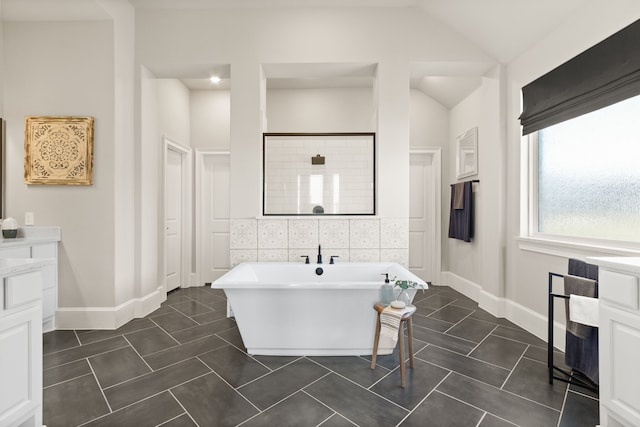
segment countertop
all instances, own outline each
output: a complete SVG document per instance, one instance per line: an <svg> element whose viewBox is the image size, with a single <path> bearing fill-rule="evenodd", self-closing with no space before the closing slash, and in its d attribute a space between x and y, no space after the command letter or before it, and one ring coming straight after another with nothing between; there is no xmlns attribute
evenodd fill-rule
<svg viewBox="0 0 640 427"><path fill-rule="evenodd" d="M42 243L57 242L61 241L61 231L60 227L33 227L18 227L18 237L14 238L0 238L0 248L4 247L19 246Z"/></svg>
<svg viewBox="0 0 640 427"><path fill-rule="evenodd" d="M595 264L601 267L618 270L625 271L637 274L640 274L640 257L591 257L587 258L587 262Z"/></svg>

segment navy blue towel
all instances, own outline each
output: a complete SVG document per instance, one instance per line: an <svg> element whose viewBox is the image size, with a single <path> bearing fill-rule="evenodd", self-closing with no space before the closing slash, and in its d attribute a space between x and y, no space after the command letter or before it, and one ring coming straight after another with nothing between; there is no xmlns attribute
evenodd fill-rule
<svg viewBox="0 0 640 427"><path fill-rule="evenodd" d="M456 203L455 184L451 184L451 195L450 218L448 237L470 242L473 237L473 225L474 221L473 214L473 204L472 181L463 182L463 209L456 209L455 207Z"/></svg>
<svg viewBox="0 0 640 427"><path fill-rule="evenodd" d="M598 328L589 328L592 330L584 338L580 338L569 331L566 332L565 351L565 361L566 365L583 374L596 384L599 384L599 369L598 365L599 361L598 348ZM568 274L598 281L598 266L574 259L569 259Z"/></svg>

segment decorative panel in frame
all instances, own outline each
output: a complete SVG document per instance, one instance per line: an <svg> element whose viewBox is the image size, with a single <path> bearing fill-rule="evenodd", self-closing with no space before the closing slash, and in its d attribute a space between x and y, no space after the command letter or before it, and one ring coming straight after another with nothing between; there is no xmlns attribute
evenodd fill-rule
<svg viewBox="0 0 640 427"><path fill-rule="evenodd" d="M24 180L26 184L83 185L92 185L93 149L93 117L55 116L27 116L25 120L25 165Z"/></svg>
<svg viewBox="0 0 640 427"><path fill-rule="evenodd" d="M457 149L456 176L458 179L471 176L478 174L478 128L474 127L458 137L457 140Z"/></svg>

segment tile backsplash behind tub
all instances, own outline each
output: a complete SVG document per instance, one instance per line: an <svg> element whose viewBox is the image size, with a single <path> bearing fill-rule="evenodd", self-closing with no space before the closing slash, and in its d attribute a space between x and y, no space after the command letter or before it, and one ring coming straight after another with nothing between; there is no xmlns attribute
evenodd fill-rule
<svg viewBox="0 0 640 427"><path fill-rule="evenodd" d="M230 225L230 266L233 267L244 261L280 261L303 262L301 256L308 255L311 262L316 263L318 246L322 246L323 263L328 263L331 255L339 257L337 262L397 262L406 267L408 266L408 218L392 218L372 219L368 218L304 219L232 219Z"/></svg>

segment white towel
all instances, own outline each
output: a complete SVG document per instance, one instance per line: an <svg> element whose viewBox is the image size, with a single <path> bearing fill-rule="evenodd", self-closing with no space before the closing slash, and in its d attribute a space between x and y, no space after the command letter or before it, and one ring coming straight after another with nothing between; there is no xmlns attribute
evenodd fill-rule
<svg viewBox="0 0 640 427"><path fill-rule="evenodd" d="M598 327L599 325L599 300L596 298L587 297L578 295L570 294L569 305L570 320L574 322L589 326Z"/></svg>
<svg viewBox="0 0 640 427"><path fill-rule="evenodd" d="M394 348L398 339L399 327L402 317L406 314L416 310L416 306L407 306L401 309L395 309L388 305L380 314L381 327L378 348L384 349L385 348Z"/></svg>

